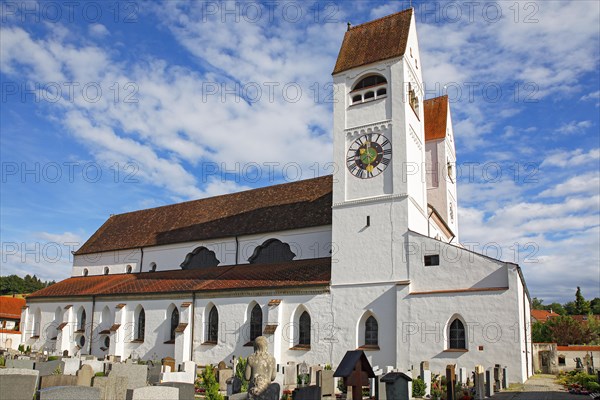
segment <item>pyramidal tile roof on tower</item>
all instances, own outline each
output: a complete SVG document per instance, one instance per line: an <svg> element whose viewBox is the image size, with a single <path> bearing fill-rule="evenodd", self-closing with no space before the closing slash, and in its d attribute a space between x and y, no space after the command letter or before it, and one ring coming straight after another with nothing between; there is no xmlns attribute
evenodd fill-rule
<svg viewBox="0 0 600 400"><path fill-rule="evenodd" d="M405 55L413 9L410 8L400 12L349 28L344 37L333 73L336 74L357 67Z"/></svg>
<svg viewBox="0 0 600 400"><path fill-rule="evenodd" d="M424 121L425 139L426 141L433 140L442 139L446 137L448 106L448 95L444 95L433 99L424 100L423 104L424 108Z"/></svg>

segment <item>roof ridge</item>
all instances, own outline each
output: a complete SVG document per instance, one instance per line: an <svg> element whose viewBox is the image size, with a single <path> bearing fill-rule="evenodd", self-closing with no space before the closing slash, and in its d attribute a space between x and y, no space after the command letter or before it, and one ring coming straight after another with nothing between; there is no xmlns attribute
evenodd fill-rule
<svg viewBox="0 0 600 400"><path fill-rule="evenodd" d="M237 194L250 192L257 191L266 190L283 186L288 185L300 184L302 182L307 182L313 180L325 179L334 175L324 175L316 177L289 182L280 183L273 185L265 186L243 190L238 191L230 193L226 193L218 195L208 197L189 200L153 207L129 211L122 213L116 214L112 214L109 218L145 211L154 210L163 208L172 207L184 204L207 200L220 198Z"/></svg>
<svg viewBox="0 0 600 400"><path fill-rule="evenodd" d="M427 99L424 100L424 102L426 101L430 101L446 99L448 98L448 95L446 94L443 95Z"/></svg>
<svg viewBox="0 0 600 400"><path fill-rule="evenodd" d="M389 18L394 17L398 15L409 11L411 12L415 9L413 7L409 7L409 8L402 10L398 12L381 17L373 20L369 21L353 26L351 26L349 30L352 30L356 28L362 27L366 25L380 21Z"/></svg>

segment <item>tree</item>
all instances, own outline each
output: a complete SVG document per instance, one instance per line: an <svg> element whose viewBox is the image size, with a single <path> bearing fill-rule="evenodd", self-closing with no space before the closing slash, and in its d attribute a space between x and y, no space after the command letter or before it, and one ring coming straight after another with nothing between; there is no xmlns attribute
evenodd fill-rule
<svg viewBox="0 0 600 400"><path fill-rule="evenodd" d="M560 315L566 315L566 311L563 306L559 303L555 302L547 306L545 306L545 308L546 310L554 312Z"/></svg>
<svg viewBox="0 0 600 400"><path fill-rule="evenodd" d="M596 315L600 315L600 298L597 297L592 300L591 300L590 304L591 312Z"/></svg>
<svg viewBox="0 0 600 400"><path fill-rule="evenodd" d="M531 335L532 333L532 341L535 343L547 343L552 341L552 337L549 328L546 323L537 321L532 324Z"/></svg>
<svg viewBox="0 0 600 400"><path fill-rule="evenodd" d="M11 275L9 276L0 276L0 295L22 294L27 293L31 293L51 285L56 282L43 282L35 276L26 275L23 279L16 275Z"/></svg>
<svg viewBox="0 0 600 400"><path fill-rule="evenodd" d="M536 310L541 310L545 309L542 303L543 303L543 300L539 299L536 297L535 296L532 300L532 308Z"/></svg>
<svg viewBox="0 0 600 400"><path fill-rule="evenodd" d="M587 315L590 311L590 303L587 301L585 299L581 293L581 291L580 287L577 287L577 289L575 297L575 307L577 315Z"/></svg>
<svg viewBox="0 0 600 400"><path fill-rule="evenodd" d="M545 324L550 332L550 341L563 346L571 344L586 344L591 342L596 339L596 334L591 330L589 326L580 323L569 316L561 316L551 319Z"/></svg>
<svg viewBox="0 0 600 400"><path fill-rule="evenodd" d="M566 315L575 315L577 314L575 302L571 301L566 303L563 306L566 312Z"/></svg>

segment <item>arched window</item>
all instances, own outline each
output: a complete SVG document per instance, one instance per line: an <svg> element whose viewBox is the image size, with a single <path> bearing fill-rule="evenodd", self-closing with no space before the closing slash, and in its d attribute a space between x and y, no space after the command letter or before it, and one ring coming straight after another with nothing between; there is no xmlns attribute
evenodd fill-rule
<svg viewBox="0 0 600 400"><path fill-rule="evenodd" d="M191 252L187 254L185 260L180 266L183 269L193 269L209 267L216 267L220 262L216 257L215 252L210 250L205 247L198 247Z"/></svg>
<svg viewBox="0 0 600 400"><path fill-rule="evenodd" d="M250 340L253 341L259 336L261 336L262 333L263 315L260 307L257 303L253 308L251 312L250 321Z"/></svg>
<svg viewBox="0 0 600 400"><path fill-rule="evenodd" d="M85 331L86 319L86 313L85 309L82 309L80 315L78 327L78 331Z"/></svg>
<svg viewBox="0 0 600 400"><path fill-rule="evenodd" d="M358 94L360 95L356 95L352 97L352 104L358 103L362 102L362 95Z"/></svg>
<svg viewBox="0 0 600 400"><path fill-rule="evenodd" d="M449 342L448 349L466 349L466 335L464 325L458 318L455 318L450 325L448 339L449 337Z"/></svg>
<svg viewBox="0 0 600 400"><path fill-rule="evenodd" d="M86 268L84 268L82 274L85 277L87 277L89 273L88 269Z"/></svg>
<svg viewBox="0 0 600 400"><path fill-rule="evenodd" d="M126 269L126 273L128 273L128 274L132 272L132 267L131 265L127 265Z"/></svg>
<svg viewBox="0 0 600 400"><path fill-rule="evenodd" d="M384 76L378 75L371 75L362 79L354 86L353 90L358 90L374 86L382 85L387 83L387 81Z"/></svg>
<svg viewBox="0 0 600 400"><path fill-rule="evenodd" d="M364 94L364 100L366 100L371 99L375 97L375 93L373 91L369 91Z"/></svg>
<svg viewBox="0 0 600 400"><path fill-rule="evenodd" d="M109 273L109 267L105 267L104 270L104 275L108 275Z"/></svg>
<svg viewBox="0 0 600 400"><path fill-rule="evenodd" d="M250 264L260 264L282 262L292 261L296 254L291 251L289 244L282 242L277 239L269 239L255 249L253 255L248 260Z"/></svg>
<svg viewBox="0 0 600 400"><path fill-rule="evenodd" d="M208 321L208 325L207 342L217 343L218 339L218 329L219 319L218 312L216 306L213 306L209 314Z"/></svg>
<svg viewBox="0 0 600 400"><path fill-rule="evenodd" d="M171 314L170 329L170 340L174 342L175 338L176 330L179 324L179 312L177 308L175 307L172 312Z"/></svg>
<svg viewBox="0 0 600 400"><path fill-rule="evenodd" d="M145 337L145 311L142 306L141 308L140 306L137 317L136 321L135 340L139 341L143 341Z"/></svg>
<svg viewBox="0 0 600 400"><path fill-rule="evenodd" d="M374 346L378 345L378 325L377 321L373 316L369 316L365 323L365 345L369 345Z"/></svg>
<svg viewBox="0 0 600 400"><path fill-rule="evenodd" d="M150 265L150 269L149 271L151 272L155 272L157 268L156 262L155 264L153 261Z"/></svg>
<svg viewBox="0 0 600 400"><path fill-rule="evenodd" d="M311 342L311 319L309 314L306 310L301 315L299 319L299 340L298 344L301 345L310 346Z"/></svg>
<svg viewBox="0 0 600 400"><path fill-rule="evenodd" d="M377 93L377 97L379 97L387 94L387 89L385 88L380 88L382 89L378 89L376 93Z"/></svg>

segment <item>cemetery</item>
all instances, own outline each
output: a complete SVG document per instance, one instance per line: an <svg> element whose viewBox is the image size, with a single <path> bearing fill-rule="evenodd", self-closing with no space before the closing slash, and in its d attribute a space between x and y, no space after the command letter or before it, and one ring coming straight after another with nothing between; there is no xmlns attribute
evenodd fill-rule
<svg viewBox="0 0 600 400"><path fill-rule="evenodd" d="M289 362L285 365L279 365L268 351L267 339L261 335L254 342L254 353L246 358L234 356L215 365L198 365L190 360L179 364L172 358L148 360L130 358L123 360L112 355L101 359L88 355L51 354L47 351L37 352L0 348L0 394L7 399L47 400L78 399L109 400L133 399L190 400L198 399L215 400L259 399L264 400L311 400L354 399L399 400L418 398L458 400L488 399L508 386L506 367L498 364L467 366L451 364L443 371L431 371L427 360L411 371L401 371L390 366L372 366L363 350L349 350L338 365L309 365L305 362Z"/></svg>

